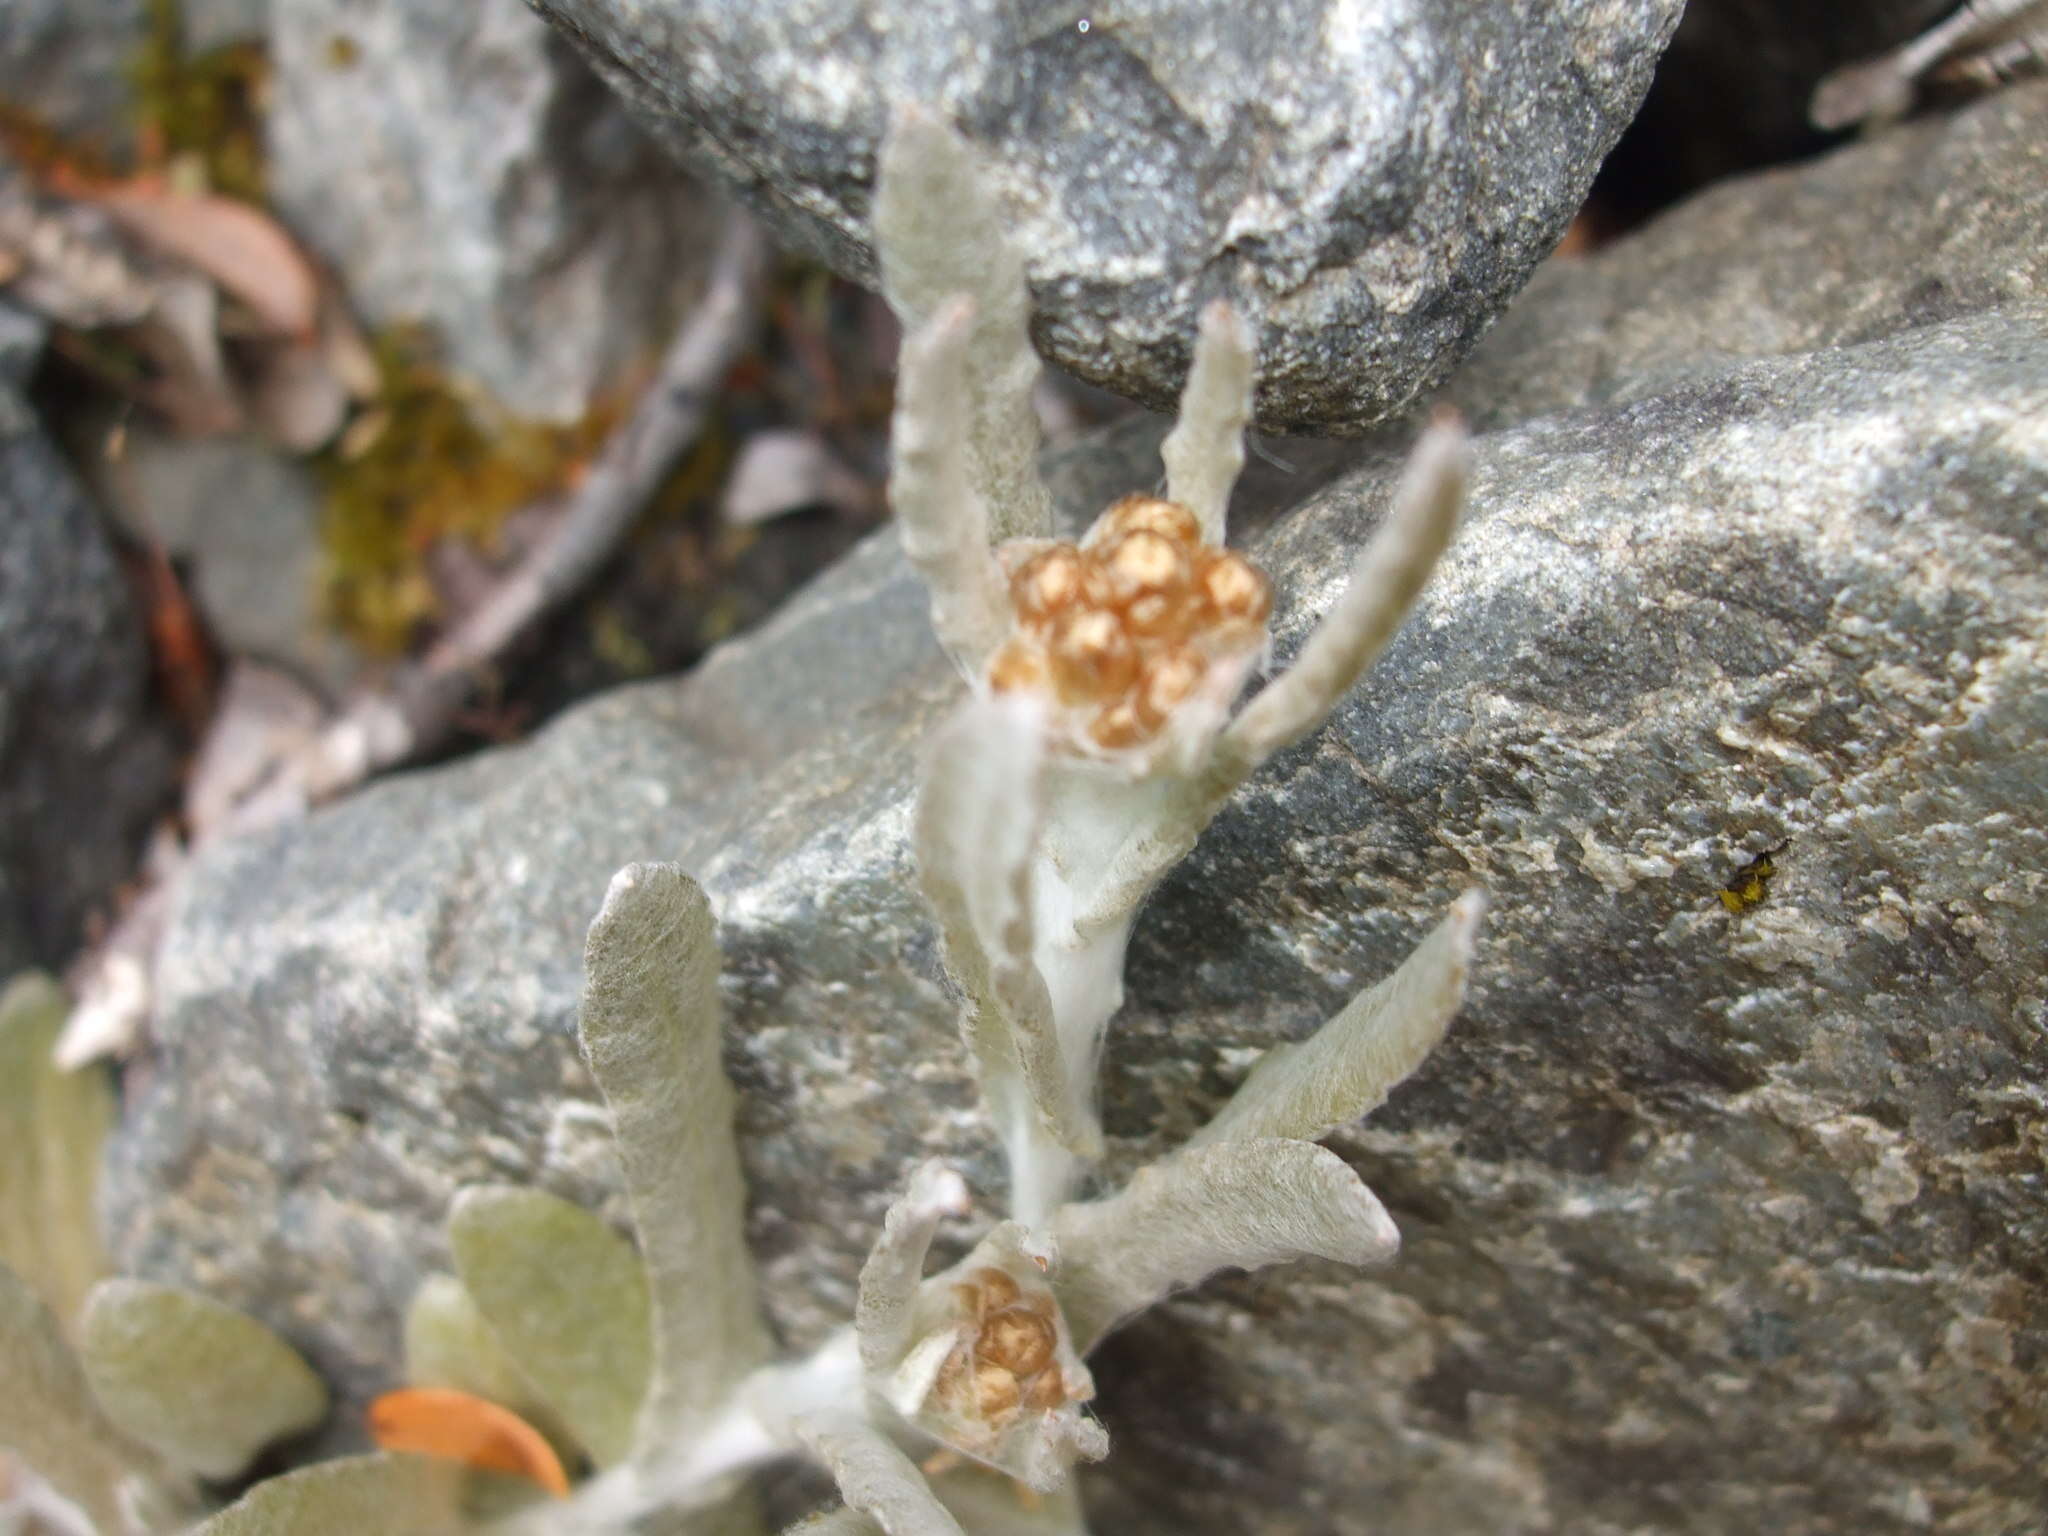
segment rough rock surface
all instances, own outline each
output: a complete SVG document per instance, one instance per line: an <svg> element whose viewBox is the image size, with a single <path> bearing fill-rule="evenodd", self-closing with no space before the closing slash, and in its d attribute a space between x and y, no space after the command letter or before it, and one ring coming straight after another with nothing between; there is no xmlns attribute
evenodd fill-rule
<svg viewBox="0 0 2048 1536"><path fill-rule="evenodd" d="M536 7L576 39L642 117L691 162L731 184L787 239L862 281L875 277L866 235L874 154L892 101L922 101L943 110L980 148L1030 255L1040 350L1082 378L1164 409L1186 369L1193 318L1204 300L1229 293L1262 327L1258 420L1268 430L1360 431L1441 380L1560 237L1602 158L1634 111L1680 8L1676 0L1607 0L1565 7L1485 7L1447 0L1364 6L1321 0L1247 6L1236 0L1140 0L1112 5L927 4L919 0L782 0L754 6L677 6L658 0L535 0Z"/></svg>
<svg viewBox="0 0 2048 1536"><path fill-rule="evenodd" d="M0 7L0 99L67 137L105 151L124 145L131 130L128 114L131 100L128 69L143 42L147 26L144 0L10 0Z"/></svg>
<svg viewBox="0 0 2048 1536"><path fill-rule="evenodd" d="M148 661L130 592L92 508L20 392L40 341L41 325L0 303L0 977L29 964L58 967L76 950L87 914L105 907L118 883L133 876L144 833L174 792L168 740L148 704Z"/></svg>
<svg viewBox="0 0 2048 1536"><path fill-rule="evenodd" d="M1397 960L1461 887L1493 893L1472 999L1447 1045L1381 1115L1336 1142L1388 1201L1407 1244L1380 1275L1311 1266L1222 1279L1141 1319L1096 1360L1114 1452L1086 1485L1101 1530L1271 1533L2019 1532L2038 1516L2037 1450L2048 1431L2047 1047L2048 843L2048 269L2001 252L2039 205L1992 195L2048 121L2047 87L1922 130L1925 155L2009 128L2004 163L1956 160L1983 192L1977 240L1927 250L1932 224L1901 215L1863 256L1906 285L1985 246L2004 286L1960 282L1949 308L1859 302L1804 342L1736 331L1705 352L1683 308L1592 324L1583 352L1650 359L1640 389L1548 338L1689 242L1701 303L1730 305L1760 282L1720 242L1753 199L1776 221L1860 228L1876 145L1706 200L1533 295L1519 407L1486 420L1466 531L1389 656L1335 722L1248 787L1143 915L1105 1080L1113 1175L1173 1145L1211 1111L1259 1048L1295 1036ZM955 1156L994 1210L996 1170L906 867L907 800L918 744L956 695L927 635L920 597L886 539L864 547L778 619L685 678L607 695L521 747L384 785L305 824L211 856L170 940L158 1058L117 1151L112 1215L117 1248L141 1272L192 1279L288 1330L356 1396L389 1382L402 1298L442 1253L435 1225L462 1180L520 1178L619 1211L607 1144L570 1045L581 935L611 869L633 857L675 856L701 872L721 911L755 1242L776 1327L801 1346L842 1316L883 1205L920 1157ZM1395 458L1378 447L1259 540L1281 595L1280 650L1291 651L1384 502ZM1133 429L1066 461L1062 502L1075 512L1155 473Z"/></svg>
<svg viewBox="0 0 2048 1536"><path fill-rule="evenodd" d="M376 324L424 320L436 330L450 362L518 414L567 420L579 417L626 366L660 348L681 305L700 282L706 206L567 46L516 0L445 6L428 0L276 0L272 21L271 184L288 223L340 271L351 299Z"/></svg>
<svg viewBox="0 0 2048 1536"><path fill-rule="evenodd" d="M1690 0L1638 115L1599 174L1599 191L1624 203L1664 203L1697 186L1732 173L1812 153L1840 135L1822 134L1809 124L1809 109L1815 89L1828 72L1901 45L1956 8L1957 0Z"/></svg>
<svg viewBox="0 0 2048 1536"><path fill-rule="evenodd" d="M1704 191L1680 211L1587 259L1557 259L1545 264L1449 387L1447 394L1484 425L1585 403L1619 404L1719 370L1732 359L1801 353L1888 335L1904 329L2048 294L2048 102L2038 84L2009 90L1962 112L1889 130L1822 163L1763 173Z"/></svg>

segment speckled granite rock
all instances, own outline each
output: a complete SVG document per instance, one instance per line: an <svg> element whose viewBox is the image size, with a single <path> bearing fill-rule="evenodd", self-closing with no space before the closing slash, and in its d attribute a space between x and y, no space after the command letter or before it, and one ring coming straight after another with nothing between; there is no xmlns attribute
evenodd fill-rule
<svg viewBox="0 0 2048 1536"><path fill-rule="evenodd" d="M1404 1255L1380 1276L1304 1267L1217 1282L1144 1318L1097 1359L1115 1451L1087 1485L1100 1530L1261 1534L2022 1531L2037 1513L2048 1325L2048 1049L2043 1043L2048 851L2048 297L2024 271L1981 308L1929 319L1908 305L1798 352L1674 365L1696 341L1674 305L1663 374L1638 388L1531 342L1528 371L1557 381L1481 433L1469 526L1413 621L1357 700L1242 795L1141 919L1106 1079L1112 1174L1180 1140L1261 1048L1293 1036L1399 958L1455 890L1477 880L1495 896L1469 1006L1446 1047L1366 1130L1339 1139L1404 1227ZM580 936L611 869L631 857L676 856L701 871L722 913L755 1238L777 1327L802 1345L843 1314L880 1209L916 1159L948 1153L990 1194L996 1170L908 878L904 839L915 748L953 692L892 546L878 541L692 677L608 695L521 747L384 785L299 827L213 854L172 935L159 1054L116 1152L115 1245L142 1272L190 1278L284 1326L356 1396L389 1380L402 1298L440 1254L435 1225L457 1182L509 1176L617 1208L608 1150L570 1043ZM1383 502L1396 451L1375 449L1262 538L1289 650ZM1135 428L1068 462L1070 511L1152 475ZM1862 218L1829 193L1881 145L1752 190L1790 219ZM1777 871L1741 913L1719 898L1768 849ZM1753 282L1702 238L1702 294ZM1920 256L1903 246L1868 259L1913 281ZM1579 273L1617 285L1627 246ZM1626 319L1587 331L1587 347L1615 346Z"/></svg>
<svg viewBox="0 0 2048 1536"><path fill-rule="evenodd" d="M77 950L88 913L105 907L118 883L133 876L146 830L175 792L168 738L149 703L147 654L128 588L94 510L19 391L40 342L41 324L0 303L0 977L29 964L58 967Z"/></svg>
<svg viewBox="0 0 2048 1536"><path fill-rule="evenodd" d="M451 362L517 414L573 420L630 362L660 348L680 307L702 279L698 256L708 249L704 201L638 131L568 46L514 0L445 5L425 0L275 0L271 33L270 181L279 209L295 230L338 269L351 299L372 322L425 321L435 329Z"/></svg>
<svg viewBox="0 0 2048 1536"><path fill-rule="evenodd" d="M1397 410L1443 377L1561 235L1603 156L1636 108L1679 10L1678 0L1606 0L1567 7L1489 7L1444 0L1366 7L1318 0L1246 6L1235 0L1139 0L1114 6L1013 6L988 0L780 0L752 6L678 6L658 0L536 0L666 141L761 210L782 236L861 280L874 280L867 228L873 158L892 100L934 103L980 146L1028 255L1041 351L1080 377L1161 408L1171 405L1188 360L1193 317L1205 299L1228 292L1262 327L1258 418L1266 429L1353 432Z"/></svg>

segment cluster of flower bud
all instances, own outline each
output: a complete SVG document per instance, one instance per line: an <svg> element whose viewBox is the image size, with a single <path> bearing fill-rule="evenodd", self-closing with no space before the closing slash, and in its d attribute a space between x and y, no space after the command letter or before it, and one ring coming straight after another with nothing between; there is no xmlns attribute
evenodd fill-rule
<svg viewBox="0 0 2048 1536"><path fill-rule="evenodd" d="M1264 646L1272 591L1265 575L1239 554L1203 542L1196 514L1176 502L1134 493L1106 510L1079 544L1015 541L1003 547L1014 630L989 663L985 680L993 693L1033 692L1050 702L1057 740L1085 754L1122 754L1152 742L1184 704L1209 691L1221 668L1233 694L1245 668Z"/></svg>
<svg viewBox="0 0 2048 1536"><path fill-rule="evenodd" d="M964 1323L960 1338L933 1381L932 1399L955 1423L977 1425L987 1440L978 1445L956 1437L956 1443L971 1453L986 1454L1025 1413L1046 1413L1093 1397L1093 1385L1084 1372L1071 1382L1060 1364L1060 1335L1056 1302L1048 1290L1025 1293L1015 1278L1001 1269L982 1266L951 1288Z"/></svg>

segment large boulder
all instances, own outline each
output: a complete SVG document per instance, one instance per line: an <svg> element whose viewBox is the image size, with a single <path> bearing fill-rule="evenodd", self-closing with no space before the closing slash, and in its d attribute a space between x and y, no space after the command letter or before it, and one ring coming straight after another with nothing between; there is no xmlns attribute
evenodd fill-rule
<svg viewBox="0 0 2048 1536"><path fill-rule="evenodd" d="M1955 115L1880 134L1819 164L1778 169L1708 188L1678 212L1588 258L1548 262L1446 391L1484 425L1592 403L1618 405L1721 370L1735 359L1798 354L1862 341L2040 296L2048 289L2048 182L2041 149L2047 117L2041 86L2030 86Z"/></svg>
<svg viewBox="0 0 2048 1536"><path fill-rule="evenodd" d="M875 281L868 225L875 151L894 101L926 102L944 111L978 146L1027 252L1040 350L1079 377L1162 408L1171 403L1188 362L1193 319L1204 299L1227 293L1255 318L1262 336L1258 420L1267 429L1355 432L1399 409L1443 378L1561 236L1601 160L1636 108L1680 9L1679 0L1608 0L1576 6L1477 6L1451 0L1368 7L1323 0L1245 6L1237 0L1140 0L1108 10L920 0L780 0L752 6L678 6L659 0L534 0L677 151L759 209L782 237L860 281Z"/></svg>
<svg viewBox="0 0 2048 1536"><path fill-rule="evenodd" d="M59 966L77 951L89 916L109 914L117 885L134 876L145 834L174 794L174 764L164 723L152 706L148 656L134 598L97 515L21 391L41 343L42 323L0 302L0 978L26 965Z"/></svg>
<svg viewBox="0 0 2048 1536"><path fill-rule="evenodd" d="M579 418L635 364L658 352L681 307L701 284L709 223L705 202L637 129L570 47L515 0L445 5L429 0L276 0L271 13L270 187L285 220L339 271L350 299L373 324L425 323L437 335L449 364L516 414L562 420Z"/></svg>
<svg viewBox="0 0 2048 1536"><path fill-rule="evenodd" d="M1104 1076L1112 1176L1172 1146L1213 1109L1259 1049L1294 1037L1396 961L1463 886L1493 893L1471 1000L1446 1046L1381 1115L1335 1142L1389 1202L1407 1246L1379 1276L1314 1265L1219 1280L1139 1320L1096 1360L1114 1453L1085 1485L1102 1530L1481 1536L1504 1532L2021 1530L2037 1512L2048 1233L2039 1187L2048 1063L2041 1027L2048 871L2048 281L2038 180L2021 180L2048 123L2044 88L1686 206L1638 239L1546 279L1479 367L1551 381L1481 416L1469 523L1415 616L1357 698L1242 793L1143 914ZM603 1120L572 1048L580 937L612 868L634 857L676 857L702 874L721 915L754 1244L775 1326L797 1348L842 1319L884 1204L921 1157L953 1157L996 1211L999 1174L911 881L906 826L918 746L959 692L929 640L920 592L881 538L693 675L604 696L522 746L382 785L305 823L209 855L167 945L158 1045L111 1169L113 1239L132 1268L199 1283L289 1331L357 1400L393 1379L400 1309L420 1275L445 1260L438 1223L463 1180L525 1180L620 1213ZM1289 653L1385 503L1399 446L1382 442L1260 536ZM1774 294L1716 232L1749 221L1864 232L1861 266L1900 283L1887 305L1853 284ZM1074 453L1060 473L1069 516L1154 477L1153 433L1131 427ZM1910 199L1931 156L1976 218L1962 234L1903 210L1870 228L1863 198ZM1810 330L1695 331L1681 295L1809 312ZM1666 293L1599 322L1603 294ZM1938 306L1914 298L1932 268L1953 275ZM1278 505L1270 476L1241 508L1255 521Z"/></svg>

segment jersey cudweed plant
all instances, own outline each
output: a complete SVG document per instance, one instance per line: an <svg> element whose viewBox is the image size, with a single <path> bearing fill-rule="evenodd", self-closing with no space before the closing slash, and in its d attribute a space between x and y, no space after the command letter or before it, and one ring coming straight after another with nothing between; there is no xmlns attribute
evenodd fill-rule
<svg viewBox="0 0 2048 1536"><path fill-rule="evenodd" d="M966 1036L1009 1169L1009 1211L958 1264L924 1273L939 1225L970 1214L965 1182L937 1161L917 1170L888 1214L861 1275L854 1319L805 1359L776 1359L745 1246L743 1186L721 1058L715 923L703 892L674 865L633 865L615 876L589 937L580 1045L610 1109L639 1249L587 1212L534 1190L468 1189L450 1216L455 1275L435 1277L414 1299L405 1334L414 1405L465 1392L508 1409L590 1473L568 1497L506 1508L506 1493L409 1456L329 1462L264 1482L202 1528L205 1533L506 1530L515 1536L660 1530L719 1536L762 1529L743 1478L769 1460L805 1455L832 1473L845 1506L799 1527L815 1536L1081 1536L1072 1466L1108 1453L1086 1356L1123 1319L1218 1270L1317 1256L1363 1266L1391 1258L1399 1238L1379 1200L1317 1138L1371 1110L1428 1055L1459 1005L1482 900L1468 893L1405 963L1298 1045L1274 1049L1190 1142L1100 1198L1076 1198L1102 1143L1095 1083L1136 909L1248 774L1317 726L1389 639L1452 535L1463 487L1463 436L1448 422L1428 429L1348 587L1290 667L1232 712L1268 651L1266 578L1222 544L1224 510L1241 462L1254 365L1244 327L1226 305L1204 312L1178 425L1165 442L1166 494L1118 501L1075 543L1057 540L1036 453L1024 274L963 143L932 118L904 111L884 144L875 219L885 287L905 321L892 488L906 553L927 582L937 636L968 682L968 697L931 746L914 827L920 880L938 920ZM514 1467L497 1446L431 1439L414 1440L485 1467ZM113 1506L77 1500L104 1532L119 1528Z"/></svg>

